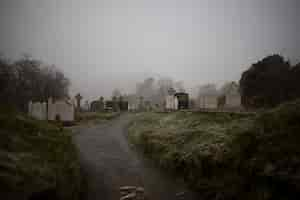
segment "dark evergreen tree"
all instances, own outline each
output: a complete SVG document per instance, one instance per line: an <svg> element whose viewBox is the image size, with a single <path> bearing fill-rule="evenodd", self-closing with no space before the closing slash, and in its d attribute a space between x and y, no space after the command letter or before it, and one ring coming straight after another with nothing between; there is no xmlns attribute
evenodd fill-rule
<svg viewBox="0 0 300 200"><path fill-rule="evenodd" d="M242 103L245 107L260 108L264 108L273 107L287 100L289 96L290 91L289 87L290 81L289 82L290 72L290 66L289 62L285 61L283 57L279 55L273 55L267 57L260 61L254 64L246 71L242 75L240 82L240 90L242 97Z"/></svg>

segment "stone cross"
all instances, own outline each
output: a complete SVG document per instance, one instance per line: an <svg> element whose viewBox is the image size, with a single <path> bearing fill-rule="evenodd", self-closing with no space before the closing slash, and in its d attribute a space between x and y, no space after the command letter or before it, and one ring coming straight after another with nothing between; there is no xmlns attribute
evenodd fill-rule
<svg viewBox="0 0 300 200"><path fill-rule="evenodd" d="M81 102L82 97L83 98L80 94L79 92L75 97L75 98L77 102L77 108L80 108Z"/></svg>

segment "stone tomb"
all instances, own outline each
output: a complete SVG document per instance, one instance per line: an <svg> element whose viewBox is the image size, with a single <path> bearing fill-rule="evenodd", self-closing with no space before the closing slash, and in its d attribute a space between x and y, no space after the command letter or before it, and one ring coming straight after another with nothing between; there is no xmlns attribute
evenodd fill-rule
<svg viewBox="0 0 300 200"><path fill-rule="evenodd" d="M48 100L48 104L45 102L29 102L28 109L28 115L32 117L39 120L48 120L53 121L57 120L61 121L68 122L74 121L75 113L74 105L69 101L67 100L63 100L53 101L51 97Z"/></svg>

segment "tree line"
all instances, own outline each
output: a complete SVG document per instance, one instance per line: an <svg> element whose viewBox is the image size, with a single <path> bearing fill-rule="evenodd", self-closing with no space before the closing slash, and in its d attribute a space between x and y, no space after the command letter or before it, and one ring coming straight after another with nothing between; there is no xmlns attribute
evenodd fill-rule
<svg viewBox="0 0 300 200"><path fill-rule="evenodd" d="M30 100L35 101L45 101L50 97L57 99L67 97L70 83L69 79L54 65L49 65L38 60L33 59L29 56L25 56L17 60L12 62L0 55L0 101L1 105L9 105L14 107L23 112L27 111L27 105ZM242 101L242 105L246 108L268 108L273 107L283 102L300 98L300 63L292 66L289 61L285 60L283 56L275 54L275 55L268 56L250 66L242 75L239 84ZM141 96L148 100L159 104L170 88L175 88L179 91L184 91L183 83L173 81L172 79L164 78L157 80L153 78L149 78L137 84L135 96L139 97ZM113 95L120 94L116 90Z"/></svg>
<svg viewBox="0 0 300 200"><path fill-rule="evenodd" d="M24 56L17 60L12 62L2 56L0 59L0 102L2 106L7 106L12 107L20 111L25 112L27 111L28 102L32 100L33 101L47 101L48 97L53 97L55 99L64 98L68 96L68 92L70 83L69 79L55 66L46 64L41 61L33 59L29 56Z"/></svg>
<svg viewBox="0 0 300 200"><path fill-rule="evenodd" d="M266 57L251 65L247 70L242 73L239 83L231 82L226 83L218 90L216 84L207 84L199 87L198 96L202 94L222 94L231 89L233 85L239 90L241 97L241 102L243 107L249 109L272 108L284 102L294 100L300 98L300 63L293 65L282 56L277 54L266 56ZM128 96L142 97L146 100L148 100L156 104L160 104L162 103L170 88L174 88L180 92L186 91L184 89L183 82L177 82L169 78L161 78L157 80L151 77L137 84L137 85L135 94ZM120 96L121 92L119 90L115 90L112 96Z"/></svg>

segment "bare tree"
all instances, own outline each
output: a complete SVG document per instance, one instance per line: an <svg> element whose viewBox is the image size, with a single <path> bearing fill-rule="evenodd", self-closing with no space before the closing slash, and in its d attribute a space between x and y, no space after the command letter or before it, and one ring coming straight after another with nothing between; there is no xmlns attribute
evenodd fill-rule
<svg viewBox="0 0 300 200"><path fill-rule="evenodd" d="M55 99L67 97L68 95L69 80L65 77L63 73L54 66L49 67L42 62L37 60L32 59L30 56L26 55L25 56L13 63L9 63L4 59L0 57L0 83L1 81L0 92L1 102L4 104L10 104L22 111L26 111L28 102L32 100L35 101L44 101L51 97L55 98Z"/></svg>

